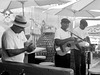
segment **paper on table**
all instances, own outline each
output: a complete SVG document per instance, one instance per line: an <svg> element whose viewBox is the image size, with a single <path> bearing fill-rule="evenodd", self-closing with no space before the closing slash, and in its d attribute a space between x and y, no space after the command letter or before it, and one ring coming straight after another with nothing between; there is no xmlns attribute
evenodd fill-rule
<svg viewBox="0 0 100 75"><path fill-rule="evenodd" d="M47 49L43 47L36 47L36 49L29 53L26 54L29 54L39 52Z"/></svg>

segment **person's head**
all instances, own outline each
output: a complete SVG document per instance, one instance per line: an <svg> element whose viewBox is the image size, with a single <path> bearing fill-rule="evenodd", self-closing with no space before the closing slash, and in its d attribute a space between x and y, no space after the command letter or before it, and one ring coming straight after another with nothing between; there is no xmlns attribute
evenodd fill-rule
<svg viewBox="0 0 100 75"><path fill-rule="evenodd" d="M61 28L65 30L69 27L69 24L70 22L67 18L63 18L61 21Z"/></svg>
<svg viewBox="0 0 100 75"><path fill-rule="evenodd" d="M25 30L23 29L28 26L27 23L27 22L24 16L18 15L16 15L15 20L13 22L13 26L11 27L15 33L19 33Z"/></svg>
<svg viewBox="0 0 100 75"><path fill-rule="evenodd" d="M80 22L80 27L83 31L88 25L89 24L85 21L87 20L82 19Z"/></svg>

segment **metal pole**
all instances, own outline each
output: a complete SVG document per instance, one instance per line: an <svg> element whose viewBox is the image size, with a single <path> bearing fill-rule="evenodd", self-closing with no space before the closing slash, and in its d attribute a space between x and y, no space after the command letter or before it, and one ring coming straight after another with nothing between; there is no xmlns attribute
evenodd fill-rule
<svg viewBox="0 0 100 75"><path fill-rule="evenodd" d="M24 13L24 5L27 0L16 0L19 1L22 5L22 10L23 16L25 16Z"/></svg>
<svg viewBox="0 0 100 75"><path fill-rule="evenodd" d="M24 11L24 3L26 2L22 1L24 2L21 1L22 6L22 10L23 16L25 16Z"/></svg>

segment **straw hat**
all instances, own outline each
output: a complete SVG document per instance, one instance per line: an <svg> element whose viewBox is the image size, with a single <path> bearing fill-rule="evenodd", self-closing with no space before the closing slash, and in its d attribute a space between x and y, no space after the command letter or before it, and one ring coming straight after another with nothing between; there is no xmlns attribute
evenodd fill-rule
<svg viewBox="0 0 100 75"><path fill-rule="evenodd" d="M13 24L21 27L27 27L28 25L26 20L24 16L18 15L16 15L15 20L14 19Z"/></svg>

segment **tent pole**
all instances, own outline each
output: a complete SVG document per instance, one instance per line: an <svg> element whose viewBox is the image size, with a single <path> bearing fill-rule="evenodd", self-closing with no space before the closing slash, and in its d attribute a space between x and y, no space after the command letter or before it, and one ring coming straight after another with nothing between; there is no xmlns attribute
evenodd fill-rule
<svg viewBox="0 0 100 75"><path fill-rule="evenodd" d="M25 16L24 9L24 5L25 1L20 1L22 5L22 10L23 16Z"/></svg>
<svg viewBox="0 0 100 75"><path fill-rule="evenodd" d="M24 2L22 2L22 8L23 16L25 16L24 11Z"/></svg>

